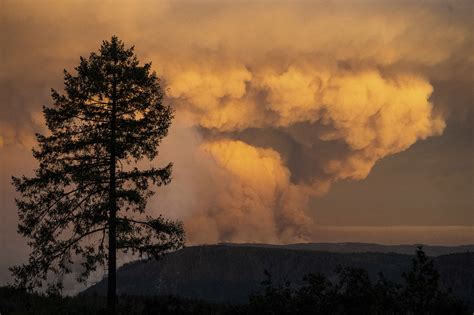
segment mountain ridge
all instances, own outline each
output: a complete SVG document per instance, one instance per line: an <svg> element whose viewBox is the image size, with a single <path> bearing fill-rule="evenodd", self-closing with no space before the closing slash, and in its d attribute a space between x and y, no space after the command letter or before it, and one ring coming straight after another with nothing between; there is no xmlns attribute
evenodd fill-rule
<svg viewBox="0 0 474 315"><path fill-rule="evenodd" d="M454 253L474 252L474 244L458 245L449 246L447 245L435 245L413 244L409 244L389 245L373 243L349 242L345 242L329 243L325 242L319 243L302 243L280 244L250 243L225 243L223 242L216 245L233 246L257 247L274 248L281 248L297 250L306 250L323 251L339 253L362 253L366 252L387 253L395 253L412 255L418 246L423 246L423 250L427 255L432 257Z"/></svg>

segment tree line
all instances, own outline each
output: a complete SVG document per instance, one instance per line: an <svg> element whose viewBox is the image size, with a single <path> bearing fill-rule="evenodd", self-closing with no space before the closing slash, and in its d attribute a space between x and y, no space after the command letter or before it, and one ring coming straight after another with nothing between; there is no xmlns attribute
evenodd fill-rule
<svg viewBox="0 0 474 315"><path fill-rule="evenodd" d="M332 281L323 275L319 274L307 274L304 279L305 284L298 288L292 287L290 283L274 285L270 274L266 273L267 278L262 283L265 289L260 293L255 293L250 296L248 309L249 313L270 314L387 314L469 314L467 306L449 291L441 289L439 285L439 274L435 268L431 259L427 257L422 248L418 247L410 271L402 275L403 283L397 283L387 280L381 273L375 282L370 279L367 271L363 269L350 267L337 267L336 272L336 278Z"/></svg>

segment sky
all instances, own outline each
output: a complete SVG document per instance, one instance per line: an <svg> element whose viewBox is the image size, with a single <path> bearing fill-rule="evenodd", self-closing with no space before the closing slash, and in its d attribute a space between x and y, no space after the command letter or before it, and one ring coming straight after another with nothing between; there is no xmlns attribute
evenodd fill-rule
<svg viewBox="0 0 474 315"><path fill-rule="evenodd" d="M0 0L0 160L0 282L8 278L7 266L27 259L28 248L16 232L17 217L10 177L32 174L36 164L31 155L35 132L46 133L41 111L42 105L51 105L50 88L62 89L62 69L72 71L81 57L97 50L102 41L116 35L135 50L142 63L151 61L166 93L166 102L176 110L176 117L155 165L174 163L173 181L149 202L149 212L184 221L188 244L227 242L263 242L270 243L325 242L419 243L452 245L474 243L473 156L473 112L474 55L473 22L474 4L470 1L147 1L45 1Z"/></svg>

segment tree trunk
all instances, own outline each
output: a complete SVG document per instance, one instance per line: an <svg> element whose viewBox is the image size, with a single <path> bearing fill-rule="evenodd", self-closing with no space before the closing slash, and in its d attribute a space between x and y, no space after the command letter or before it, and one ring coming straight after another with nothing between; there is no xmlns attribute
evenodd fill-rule
<svg viewBox="0 0 474 315"><path fill-rule="evenodd" d="M116 197L116 125L116 83L114 77L112 99L111 123L110 154L110 166L109 199L110 204L108 224L109 226L109 236L108 259L108 288L107 295L108 309L110 314L116 314L116 306L117 302L116 289L116 214L117 210Z"/></svg>

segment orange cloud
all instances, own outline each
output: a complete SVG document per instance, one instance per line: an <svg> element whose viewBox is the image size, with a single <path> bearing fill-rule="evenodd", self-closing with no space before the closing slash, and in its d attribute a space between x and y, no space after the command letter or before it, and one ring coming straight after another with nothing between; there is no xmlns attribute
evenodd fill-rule
<svg viewBox="0 0 474 315"><path fill-rule="evenodd" d="M290 241L299 236L302 241L307 235L303 228L312 222L305 213L307 209L307 198L298 187L290 182L290 174L278 153L271 149L256 148L240 141L223 140L204 143L200 148L212 158L218 170L214 175L217 185L213 187L214 196L205 207L197 210L192 217L186 220L186 228L191 239L195 242L206 242L208 234L216 236L220 239L252 242L257 239L267 242L278 242L284 240ZM202 231L209 231L201 240Z"/></svg>
<svg viewBox="0 0 474 315"><path fill-rule="evenodd" d="M340 180L360 180L366 178L375 164L385 157L402 152L418 141L442 134L446 119L431 100L435 80L472 80L472 25L468 12L471 5L468 1L452 4L383 2L375 4L361 2L349 5L345 2L217 2L204 4L197 2L108 1L75 3L60 1L33 3L29 1L11 1L4 5L6 17L0 23L9 31L4 35L9 59L5 57L0 74L1 85L10 97L1 103L16 105L14 112L5 107L1 117L0 147L26 141L21 136L38 129L38 117L32 115L46 98L39 93L22 98L23 85L39 87L46 93L53 83L58 88L62 67L70 69L77 63L79 55L86 55L104 39L115 33L128 44L135 44L141 61L152 60L166 90L167 99L176 109L177 121L167 143L173 149L163 155L176 163L175 183L165 189L160 201L185 220L190 240L196 242L231 241L259 241L278 242L305 239L314 224L308 217L308 200L328 191L333 183ZM311 167L301 175L294 170L303 161ZM269 137L258 142L254 139L260 131ZM9 81L17 82L17 91L10 93Z"/></svg>

